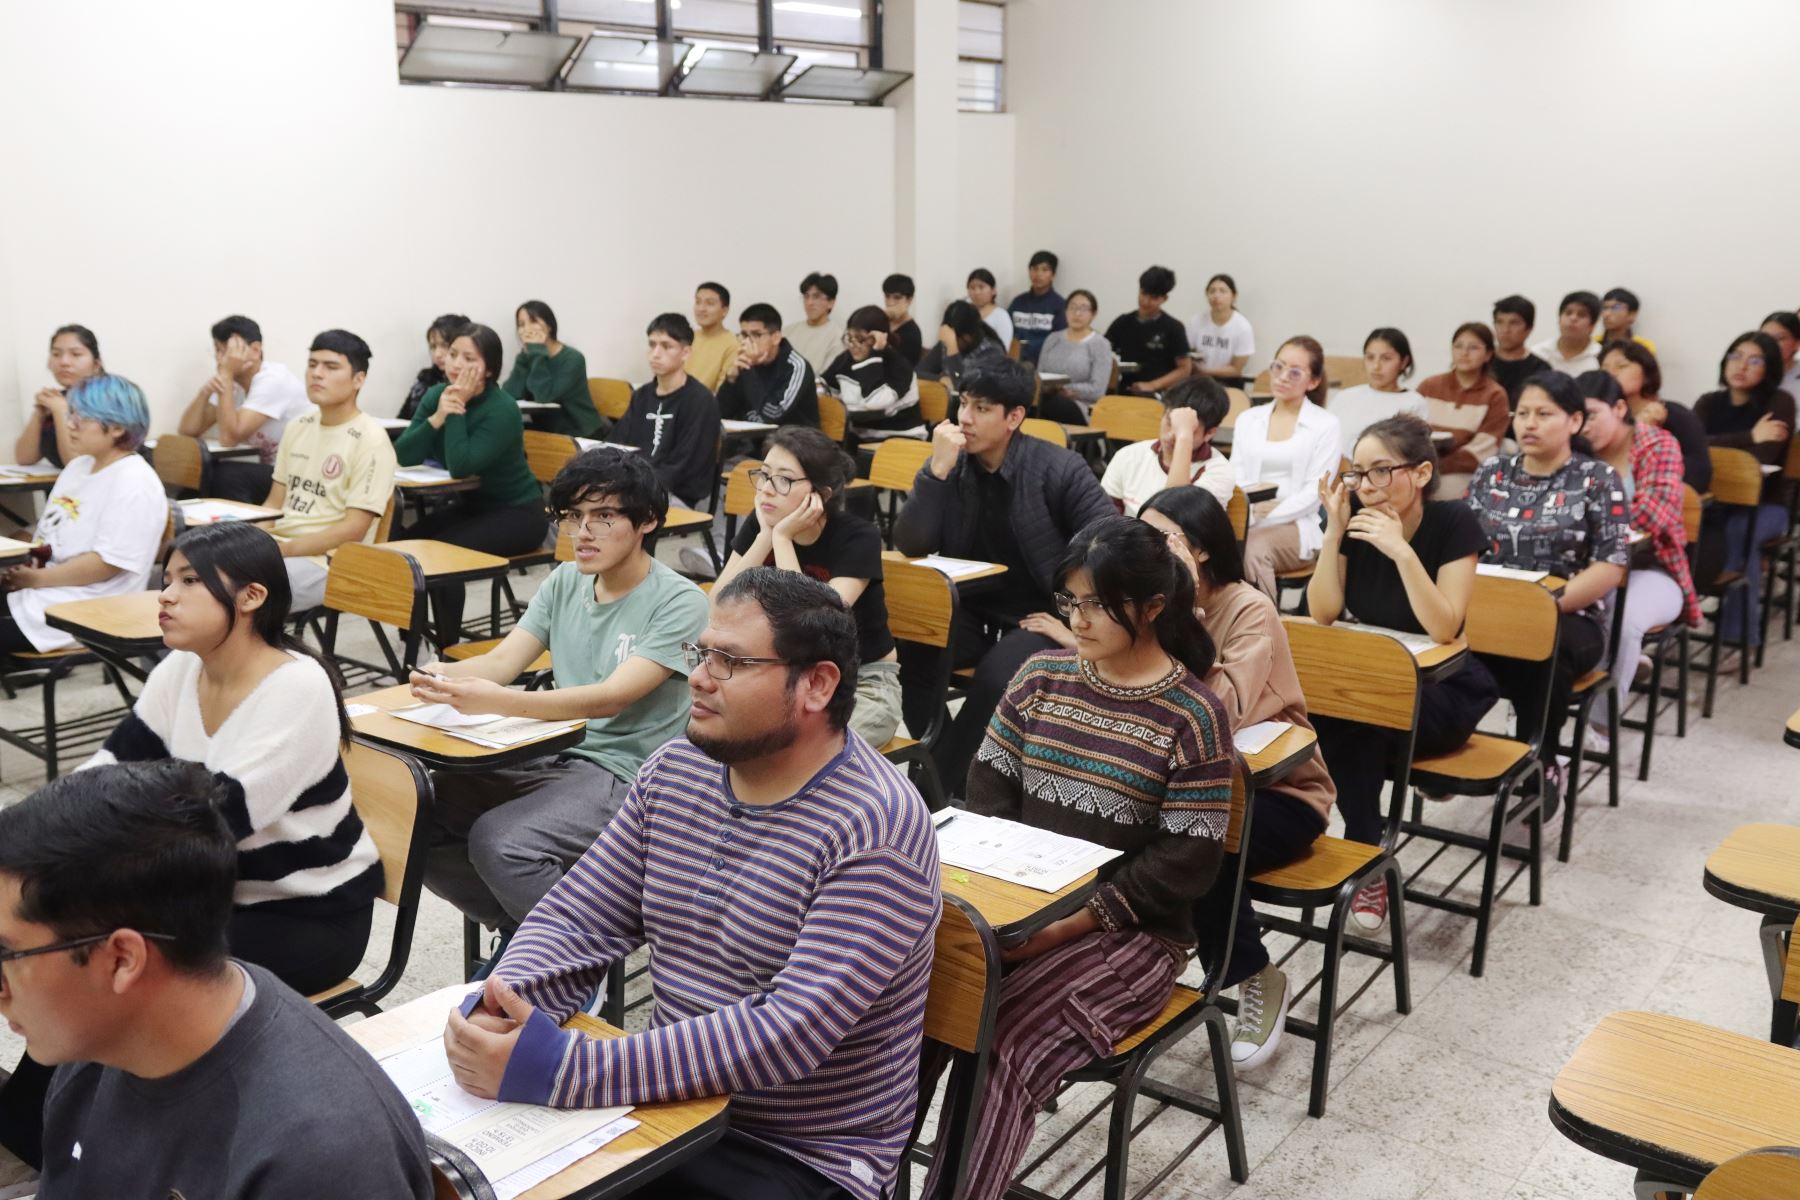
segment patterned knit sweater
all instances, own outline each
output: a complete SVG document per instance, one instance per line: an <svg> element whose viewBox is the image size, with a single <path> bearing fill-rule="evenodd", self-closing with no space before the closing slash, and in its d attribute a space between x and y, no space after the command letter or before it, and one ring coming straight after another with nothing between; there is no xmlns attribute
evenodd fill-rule
<svg viewBox="0 0 1800 1200"><path fill-rule="evenodd" d="M1125 852L1101 870L1101 884L1089 907L1107 930L1140 928L1182 955L1196 944L1191 905L1211 888L1220 866L1229 817L1233 748L1229 724L1218 701L1192 672L1179 665L1166 679L1145 687L1125 689L1106 684L1071 651L1036 654L1021 668L995 712L967 780L967 807L974 812L1008 818Z"/></svg>

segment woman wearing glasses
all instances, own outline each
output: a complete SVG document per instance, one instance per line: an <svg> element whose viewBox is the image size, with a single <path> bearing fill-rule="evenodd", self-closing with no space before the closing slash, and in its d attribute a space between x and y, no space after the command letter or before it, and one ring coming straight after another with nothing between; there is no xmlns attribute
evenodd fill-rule
<svg viewBox="0 0 1800 1200"><path fill-rule="evenodd" d="M872 305L859 308L850 316L844 336L846 349L832 361L823 374L824 386L842 400L851 425L857 429L923 432L913 369L902 355L888 351L889 323L884 309Z"/></svg>
<svg viewBox="0 0 1800 1200"><path fill-rule="evenodd" d="M1767 467L1784 465L1796 417L1796 399L1781 389L1781 354L1779 345L1767 333L1746 332L1734 339L1720 363L1720 390L1699 397L1694 410L1712 445L1746 450ZM1752 646L1761 642L1760 614L1762 566L1761 544L1786 532L1788 516L1784 495L1786 485L1779 471L1766 477L1760 504L1753 510L1743 506L1731 507L1725 518L1725 570L1747 571L1750 579L1748 636ZM1735 603L1724 606L1719 618L1719 634L1729 643L1745 637L1743 608ZM1751 557L1747 559L1745 530L1753 522Z"/></svg>
<svg viewBox="0 0 1800 1200"><path fill-rule="evenodd" d="M883 584L882 541L874 523L846 509L844 491L854 477L854 464L832 440L817 429L785 425L771 436L762 466L749 473L756 490L756 521L744 523L732 545L732 553L718 578L715 591L749 568L767 566L803 573L830 585L850 608L858 629L859 657L855 706L848 726L877 750L893 738L901 720L901 691L895 643L889 629Z"/></svg>
<svg viewBox="0 0 1800 1200"><path fill-rule="evenodd" d="M1428 424L1414 416L1396 416L1369 426L1353 447L1352 465L1335 480L1318 484L1327 519L1319 566L1308 585L1308 610L1314 621L1328 625L1340 619L1451 641L1461 634L1473 590L1476 564L1489 541L1473 511L1461 500L1433 500L1438 462ZM1316 721L1322 751L1336 783L1347 839L1378 845L1382 832L1381 798L1393 745L1367 727L1320 716ZM1442 680L1422 684L1414 757L1446 753L1463 744L1500 695L1495 680L1479 659L1468 655L1461 670ZM1353 902L1352 921L1363 931L1378 930L1386 919L1388 900L1385 880L1366 887Z"/></svg>
<svg viewBox="0 0 1800 1200"><path fill-rule="evenodd" d="M1277 484L1276 496L1252 507L1252 526L1245 545L1245 573L1248 581L1273 599L1277 596L1276 575L1311 564L1320 550L1321 536L1317 518L1320 501L1319 481L1335 473L1341 451L1341 422L1324 408L1327 385L1323 349L1315 339L1302 335L1284 341L1269 369L1274 403L1252 407L1237 418L1230 455L1239 487L1248 490L1260 482Z"/></svg>

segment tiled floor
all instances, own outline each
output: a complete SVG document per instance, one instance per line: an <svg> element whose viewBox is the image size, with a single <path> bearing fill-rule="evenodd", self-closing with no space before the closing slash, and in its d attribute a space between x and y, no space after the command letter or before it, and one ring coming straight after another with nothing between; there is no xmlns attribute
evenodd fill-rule
<svg viewBox="0 0 1800 1200"><path fill-rule="evenodd" d="M1543 907L1526 906L1523 880L1500 906L1484 979L1466 974L1473 927L1461 917L1410 907L1413 1012L1396 1014L1389 980L1378 980L1340 1022L1328 1116L1316 1121L1305 1114L1311 1044L1293 1038L1263 1067L1239 1076L1252 1177L1239 1187L1227 1175L1222 1142L1212 1138L1156 1190L1160 1198L1314 1199L1557 1200L1630 1196L1631 1172L1579 1149L1552 1128L1546 1115L1550 1082L1566 1056L1598 1018L1610 1011L1637 1006L1691 1017L1759 1037L1766 1036L1768 997L1756 942L1757 918L1706 896L1701 885L1702 860L1731 828L1747 821L1800 822L1800 752L1781 743L1782 722L1800 703L1800 644L1777 643L1748 689L1725 683L1712 721L1693 720L1688 739L1659 738L1654 776L1640 784L1627 772L1620 809L1583 804L1571 864L1546 863ZM427 894L400 1001L457 980L461 925L448 907ZM1146 1180L1198 1127L1173 1110L1157 1118L1135 1143L1134 1177ZM1095 1122L1031 1181L1060 1191L1098 1157L1105 1122ZM1156 1073L1210 1092L1204 1035L1196 1035L1166 1054ZM13 801L43 780L36 762L0 747L0 804ZM1087 1084L1044 1121L1044 1141L1104 1094ZM18 726L35 722L37 695L0 703L0 719ZM91 671L67 691L72 711L106 698ZM0 1030L0 1066L17 1056L17 1041ZM369 969L386 953L386 926L377 925ZM1359 981L1368 961L1351 959L1347 978ZM1625 739L1635 763L1636 736Z"/></svg>

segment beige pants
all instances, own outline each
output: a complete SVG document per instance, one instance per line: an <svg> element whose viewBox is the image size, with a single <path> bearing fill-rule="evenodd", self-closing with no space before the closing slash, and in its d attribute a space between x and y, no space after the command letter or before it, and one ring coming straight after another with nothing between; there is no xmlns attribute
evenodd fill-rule
<svg viewBox="0 0 1800 1200"><path fill-rule="evenodd" d="M1296 524L1289 522L1283 524L1258 526L1249 530L1244 551L1246 580L1274 600L1278 598L1276 579L1278 573L1306 566L1314 560L1301 556L1299 545L1299 530Z"/></svg>
<svg viewBox="0 0 1800 1200"><path fill-rule="evenodd" d="M849 728L878 750L894 737L902 718L902 704L898 662L876 662L862 664L857 673L855 705L849 723Z"/></svg>

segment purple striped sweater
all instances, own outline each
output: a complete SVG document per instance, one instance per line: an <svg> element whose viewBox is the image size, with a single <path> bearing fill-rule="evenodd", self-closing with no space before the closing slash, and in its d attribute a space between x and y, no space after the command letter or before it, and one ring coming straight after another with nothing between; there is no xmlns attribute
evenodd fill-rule
<svg viewBox="0 0 1800 1200"><path fill-rule="evenodd" d="M737 804L723 767L680 738L648 758L617 817L523 923L496 969L539 1009L520 1037L503 1079L501 1099L570 1107L644 1103L730 1093L732 1127L796 1158L864 1200L875 1200L892 1187L916 1106L917 1070L940 895L936 841L927 806L902 773L853 733L842 751L792 798L770 806ZM557 1028L601 987L608 965L648 942L655 1003L650 1029L625 1038L597 1040Z"/></svg>

